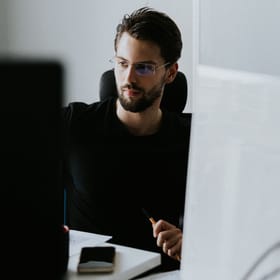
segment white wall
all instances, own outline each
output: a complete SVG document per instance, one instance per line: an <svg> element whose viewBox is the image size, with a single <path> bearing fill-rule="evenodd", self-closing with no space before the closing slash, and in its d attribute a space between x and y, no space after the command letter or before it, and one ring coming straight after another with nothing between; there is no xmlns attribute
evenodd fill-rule
<svg viewBox="0 0 280 280"><path fill-rule="evenodd" d="M1 11L5 7L7 13L8 35L8 46L2 46L11 55L56 57L65 64L67 81L65 102L78 101L92 102L98 100L99 79L102 73L111 67L108 60L114 55L113 44L116 26L125 13L130 13L135 9L145 5L153 7L167 13L176 21L182 32L184 48L179 63L180 70L186 74L191 83L191 68L188 72L190 59L185 59L187 52L191 52L188 48L190 29L185 18L186 5L184 0L178 0L175 5L167 0L149 1L139 0L135 1L123 0L114 1L104 0L59 0L1 0L0 5ZM191 95L187 104L191 107Z"/></svg>
<svg viewBox="0 0 280 280"><path fill-rule="evenodd" d="M8 47L8 34L7 17L7 4L4 0L4 2L0 2L0 52L4 52Z"/></svg>
<svg viewBox="0 0 280 280"><path fill-rule="evenodd" d="M268 0L264 1L260 0L210 0L200 0L200 38L201 42L200 47L200 63L214 66L267 74L276 75L280 75L280 62L279 53L280 47L279 24L280 1L276 0Z"/></svg>

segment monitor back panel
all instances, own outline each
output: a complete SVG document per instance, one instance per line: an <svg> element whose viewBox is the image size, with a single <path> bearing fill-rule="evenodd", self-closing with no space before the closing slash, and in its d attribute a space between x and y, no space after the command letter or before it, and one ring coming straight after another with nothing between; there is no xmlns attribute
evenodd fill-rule
<svg viewBox="0 0 280 280"><path fill-rule="evenodd" d="M63 257L66 253L63 241L62 227L63 221L63 192L60 175L60 154L61 150L60 123L60 111L63 94L63 69L60 63L54 61L32 60L0 60L1 95L0 118L1 136L0 145L1 167L0 171L1 215L1 228L4 245L4 251L2 255L5 259L3 266L11 275L25 275L32 279L41 279L45 276L59 279L61 274Z"/></svg>

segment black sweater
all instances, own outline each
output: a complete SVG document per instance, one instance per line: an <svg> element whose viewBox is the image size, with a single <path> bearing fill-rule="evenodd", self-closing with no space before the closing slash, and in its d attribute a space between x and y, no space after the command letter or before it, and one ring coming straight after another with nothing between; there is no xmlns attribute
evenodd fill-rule
<svg viewBox="0 0 280 280"><path fill-rule="evenodd" d="M67 197L67 222L70 228L113 236L112 242L132 247L159 252L162 250L157 247L155 239L152 234L152 225L142 212L142 207L146 208L156 220L163 219L179 227L183 216L184 208L191 116L190 114L177 114L163 111L163 117L160 130L155 135L145 136L135 136L129 133L125 126L118 120L115 109L115 98L102 102L97 102L89 105L84 103L74 102L63 109L63 122L65 131L64 148L64 180ZM163 265L162 270L179 269L179 263L164 255L162 261Z"/></svg>

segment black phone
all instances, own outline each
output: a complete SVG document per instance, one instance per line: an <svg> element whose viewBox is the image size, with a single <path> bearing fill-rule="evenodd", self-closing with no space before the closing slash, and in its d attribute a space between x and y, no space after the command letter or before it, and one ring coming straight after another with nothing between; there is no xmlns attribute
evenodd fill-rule
<svg viewBox="0 0 280 280"><path fill-rule="evenodd" d="M80 258L79 260L77 269L79 273L105 272L112 272L114 271L115 259L115 254L116 254L114 246L94 246L90 247L84 247L81 249Z"/></svg>

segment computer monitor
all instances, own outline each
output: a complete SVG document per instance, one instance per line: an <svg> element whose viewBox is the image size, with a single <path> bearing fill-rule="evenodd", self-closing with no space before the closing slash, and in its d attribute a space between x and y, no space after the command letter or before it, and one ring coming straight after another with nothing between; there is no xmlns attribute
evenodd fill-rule
<svg viewBox="0 0 280 280"><path fill-rule="evenodd" d="M2 243L1 250L2 260L1 264L2 270L14 277L19 276L29 279L61 279L66 269L68 258L68 245L67 236L63 231L64 208L63 203L63 190L61 182L60 168L61 152L60 112L63 95L63 79L64 73L62 64L54 60L32 59L17 59L0 59L1 98L0 115L1 140L0 149L1 167L0 171L1 215L1 229Z"/></svg>

